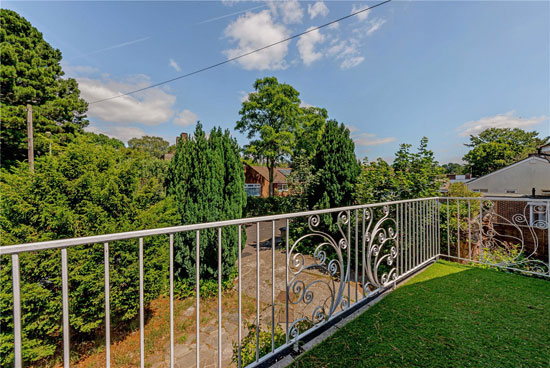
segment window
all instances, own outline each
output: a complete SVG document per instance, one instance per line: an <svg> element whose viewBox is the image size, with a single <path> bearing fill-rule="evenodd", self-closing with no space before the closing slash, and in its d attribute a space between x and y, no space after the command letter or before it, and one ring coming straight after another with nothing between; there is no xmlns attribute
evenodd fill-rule
<svg viewBox="0 0 550 368"><path fill-rule="evenodd" d="M529 208L529 222L530 226L535 226L545 228L547 225L548 218L547 209L546 203L542 202L528 202Z"/></svg>
<svg viewBox="0 0 550 368"><path fill-rule="evenodd" d="M473 189L474 192L487 193L488 191L488 189Z"/></svg>
<svg viewBox="0 0 550 368"><path fill-rule="evenodd" d="M288 184L284 183L279 183L277 187L279 192L284 192L288 191Z"/></svg>
<svg viewBox="0 0 550 368"><path fill-rule="evenodd" d="M261 196L261 185L257 183L253 183L255 184L245 184L245 192L246 192L248 196L257 197Z"/></svg>

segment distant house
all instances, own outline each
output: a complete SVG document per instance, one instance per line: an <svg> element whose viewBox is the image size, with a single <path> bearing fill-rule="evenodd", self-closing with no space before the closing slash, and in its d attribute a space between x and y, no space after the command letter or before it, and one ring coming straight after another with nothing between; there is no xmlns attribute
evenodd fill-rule
<svg viewBox="0 0 550 368"><path fill-rule="evenodd" d="M550 196L550 144L538 149L538 152L530 155L526 158L522 160L498 170L478 178L468 181L466 185L470 190L492 196L515 196L519 197L528 196Z"/></svg>
<svg viewBox="0 0 550 368"><path fill-rule="evenodd" d="M245 179L245 190L248 196L265 197L269 197L269 171L267 167L263 166L254 166L244 163ZM288 195L288 185L287 178L291 171L291 168L279 168L279 167L274 170L274 181L273 185L274 189L274 195L279 196L283 196Z"/></svg>
<svg viewBox="0 0 550 368"><path fill-rule="evenodd" d="M448 193L450 184L457 183L457 182L464 183L465 183L473 179L471 174L448 174L446 175L448 180L444 181L439 190L443 193Z"/></svg>

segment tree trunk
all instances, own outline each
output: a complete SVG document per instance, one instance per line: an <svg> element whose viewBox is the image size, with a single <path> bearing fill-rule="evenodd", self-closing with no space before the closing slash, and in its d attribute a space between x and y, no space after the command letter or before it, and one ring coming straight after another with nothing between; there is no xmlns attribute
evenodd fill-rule
<svg viewBox="0 0 550 368"><path fill-rule="evenodd" d="M274 160L270 160L268 161L269 179L269 197L273 196L274 192L273 188L274 174Z"/></svg>

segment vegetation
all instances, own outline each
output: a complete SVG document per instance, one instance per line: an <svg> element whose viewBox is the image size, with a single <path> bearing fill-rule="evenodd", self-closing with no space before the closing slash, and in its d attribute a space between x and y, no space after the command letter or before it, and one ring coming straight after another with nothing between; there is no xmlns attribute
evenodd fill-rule
<svg viewBox="0 0 550 368"><path fill-rule="evenodd" d="M242 107L239 113L242 117L236 124L236 129L242 133L246 132L249 139L253 139L245 148L245 153L259 162L265 162L269 172L269 195L273 196L273 188L274 168L291 155L295 142L295 137L294 133L298 126L301 113L299 94L292 86L280 82L274 77L267 77L254 82L254 92L249 94L247 100L242 103Z"/></svg>
<svg viewBox="0 0 550 368"><path fill-rule="evenodd" d="M0 183L2 194L1 198L0 227L2 245L58 239L174 225L176 220L173 201L166 195L162 184L166 162L123 148L115 148L111 139L90 134L78 136L57 155L37 157L34 174L30 173L26 163L18 163L10 173L3 169ZM61 324L61 287L60 256L57 250L22 254L20 258L22 286L21 290L23 330L23 359L29 363L50 357L60 348ZM104 321L103 244L73 247L68 250L70 317L73 343L91 339L101 332ZM110 258L111 270L111 317L114 325L134 318L138 312L138 286L137 241L120 241L111 244ZM13 361L13 337L11 271L10 257L1 257L0 301L2 313L0 317L0 360L8 365ZM166 239L158 237L146 241L145 256L148 260L145 270L145 299L147 303L159 295L164 287L168 263Z"/></svg>
<svg viewBox="0 0 550 368"><path fill-rule="evenodd" d="M128 141L128 148L135 149L147 153L156 158L162 158L164 154L169 153L171 148L169 142L160 137L146 135L140 138L133 138Z"/></svg>
<svg viewBox="0 0 550 368"><path fill-rule="evenodd" d="M0 143L2 147L1 162L2 168L26 159L27 151L26 122L26 104L32 104L36 156L49 151L49 142L59 145L64 145L73 140L89 123L86 119L87 103L81 98L77 83L73 78L63 79L64 74L60 65L61 52L48 44L43 38L42 34L25 19L12 10L0 9L0 57L2 61L0 67L0 87L1 91L0 114L2 118L2 128L0 132Z"/></svg>
<svg viewBox="0 0 550 368"><path fill-rule="evenodd" d="M359 203L372 203L435 196L439 195L439 189L442 182L443 171L435 160L433 152L427 148L428 140L425 136L421 140L420 145L416 153L410 152L411 144L402 144L395 157L392 165L380 158L376 161L372 162L365 161L357 185L357 199Z"/></svg>
<svg viewBox="0 0 550 368"><path fill-rule="evenodd" d="M550 142L550 137L543 138L539 138L537 132L527 132L518 128L492 128L482 131L478 136L470 135L470 143L464 144L471 149L463 158L468 163L468 170L476 177L482 176L511 164L527 157L529 153L534 153L538 147L546 143Z"/></svg>
<svg viewBox="0 0 550 368"><path fill-rule="evenodd" d="M360 165L357 160L354 153L355 147L353 140L351 139L349 130L342 124L339 125L337 121L330 120L326 122L319 146L312 160L312 165L317 178L308 188L307 198L310 209L321 209L351 205L354 203L355 195L355 185L360 172Z"/></svg>
<svg viewBox="0 0 550 368"><path fill-rule="evenodd" d="M466 165L462 165L457 163L447 163L440 166L444 169L444 174L456 174L458 175L470 173L468 172L468 168Z"/></svg>
<svg viewBox="0 0 550 368"><path fill-rule="evenodd" d="M471 366L482 367L543 367L548 365L550 332L547 327L550 323L550 287L548 281L439 261L390 294L356 319L342 327L332 336L295 361L291 367L380 367L384 366L415 367Z"/></svg>
<svg viewBox="0 0 550 368"><path fill-rule="evenodd" d="M237 143L230 135L229 131L222 132L220 128L211 130L208 139L199 122L196 128L193 139L180 140L176 148L175 155L170 164L168 183L170 193L174 196L176 209L181 224L192 224L241 218L246 204L246 193L244 189L244 172ZM195 261L196 233L179 233L174 236L175 264L176 276L180 279L195 279ZM218 274L218 238L217 229L209 229L200 232L200 278L216 278ZM225 278L233 271L237 257L238 227L222 228L222 274Z"/></svg>

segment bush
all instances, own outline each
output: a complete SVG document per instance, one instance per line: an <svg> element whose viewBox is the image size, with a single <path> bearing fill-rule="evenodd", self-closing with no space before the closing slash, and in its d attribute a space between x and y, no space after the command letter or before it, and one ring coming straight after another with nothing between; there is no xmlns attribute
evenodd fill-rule
<svg viewBox="0 0 550 368"><path fill-rule="evenodd" d="M239 154L239 147L228 131L223 132L218 128L212 130L208 138L198 123L193 138L186 141L180 139L174 157L171 161L168 180L170 193L175 197L178 216L181 224L189 224L210 222L241 218L246 204L246 193L244 189L244 170ZM195 255L196 243L196 232L177 233L174 238L174 258L176 277L180 280L195 280L196 259ZM217 279L218 271L218 229L200 230L200 279ZM238 246L238 226L222 228L222 269L224 278L232 273L236 263ZM246 233L243 227L243 246L245 243Z"/></svg>
<svg viewBox="0 0 550 368"><path fill-rule="evenodd" d="M30 173L26 164L20 164L9 172L3 170L0 184L2 189L0 220L2 245L76 237L176 225L173 198L166 197L161 178L154 173L163 171L164 162L108 144L98 144L94 137L87 134L81 136L57 156L42 156L36 160L34 174ZM28 363L49 358L61 349L62 334L61 317L61 260L59 249L20 254L23 360ZM97 335L103 335L104 313L104 277L103 244L91 244L68 248L69 293L71 338L73 344L87 340L95 340ZM111 317L113 325L122 323L126 326L139 312L138 240L115 241L110 245ZM144 238L144 282L146 303L158 296L166 286L168 261L168 237ZM11 269L11 257L2 257L0 261L0 305L2 312L0 319L0 358L4 366L13 363L13 313Z"/></svg>

